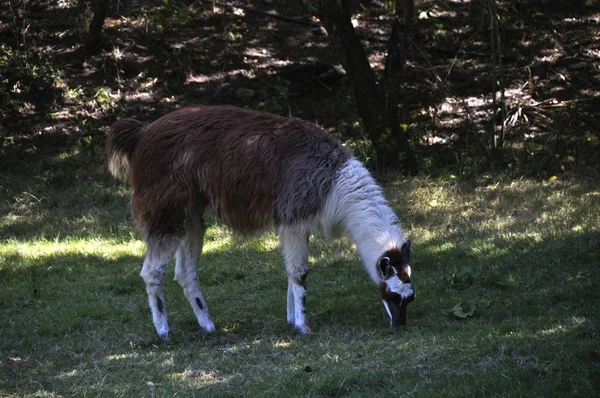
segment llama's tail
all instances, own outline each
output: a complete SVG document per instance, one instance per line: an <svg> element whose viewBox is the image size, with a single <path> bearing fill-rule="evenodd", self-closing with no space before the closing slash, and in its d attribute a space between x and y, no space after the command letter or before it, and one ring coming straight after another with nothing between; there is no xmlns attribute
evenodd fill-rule
<svg viewBox="0 0 600 398"><path fill-rule="evenodd" d="M137 143L140 131L144 125L140 122L134 119L122 119L113 124L107 138L106 149L109 170L114 177L125 180L129 179L129 160L134 150Z"/></svg>

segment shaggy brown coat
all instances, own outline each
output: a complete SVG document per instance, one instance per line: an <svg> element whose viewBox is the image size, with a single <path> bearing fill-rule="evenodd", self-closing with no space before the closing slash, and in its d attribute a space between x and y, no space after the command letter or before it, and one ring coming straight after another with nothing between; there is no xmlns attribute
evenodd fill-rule
<svg viewBox="0 0 600 398"><path fill-rule="evenodd" d="M293 118L286 118L230 106L204 106L185 108L170 113L147 125L131 119L125 119L115 123L108 138L107 149L111 171L130 180L132 187L132 207L135 220L148 236L182 235L185 218L209 206L220 220L240 234L251 234L272 225L289 224L308 219L320 210L338 172L350 157L350 153L343 148L340 143L314 124Z"/></svg>

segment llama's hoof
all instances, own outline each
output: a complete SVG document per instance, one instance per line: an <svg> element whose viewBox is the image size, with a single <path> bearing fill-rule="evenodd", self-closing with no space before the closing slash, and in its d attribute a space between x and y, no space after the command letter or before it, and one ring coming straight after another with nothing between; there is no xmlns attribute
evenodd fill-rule
<svg viewBox="0 0 600 398"><path fill-rule="evenodd" d="M214 333L215 331L215 327L213 323L211 322L208 323L208 324L203 327L206 333Z"/></svg>
<svg viewBox="0 0 600 398"><path fill-rule="evenodd" d="M168 327L164 327L157 330L158 337L162 340L168 340L169 336L169 331Z"/></svg>
<svg viewBox="0 0 600 398"><path fill-rule="evenodd" d="M302 325L298 326L299 325L294 325L295 330L304 335L307 335L312 333L311 329L307 326L306 325Z"/></svg>

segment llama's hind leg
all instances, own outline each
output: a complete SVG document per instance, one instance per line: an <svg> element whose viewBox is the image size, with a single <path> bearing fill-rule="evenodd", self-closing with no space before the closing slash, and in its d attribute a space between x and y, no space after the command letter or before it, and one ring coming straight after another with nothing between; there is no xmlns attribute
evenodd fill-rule
<svg viewBox="0 0 600 398"><path fill-rule="evenodd" d="M164 339L168 338L169 327L168 329L166 302L164 296L164 280L166 269L176 250L178 243L178 238L168 236L159 238L149 238L147 244L148 247L147 252L140 275L145 281L149 304L152 313L153 323L159 336Z"/></svg>
<svg viewBox="0 0 600 398"><path fill-rule="evenodd" d="M289 323L302 333L310 333L310 329L306 324L305 308L306 298L306 280L308 272L308 247L309 239L308 234L300 228L285 226L281 226L278 232L283 252L284 260L288 276L287 311L287 318Z"/></svg>
<svg viewBox="0 0 600 398"><path fill-rule="evenodd" d="M202 251L203 240L205 231L205 227L201 218L186 225L186 236L181 242L177 252L175 274L175 280L182 286L184 293L192 308L200 326L209 333L214 332L215 328L210 316L206 302L199 288L196 269L199 257Z"/></svg>

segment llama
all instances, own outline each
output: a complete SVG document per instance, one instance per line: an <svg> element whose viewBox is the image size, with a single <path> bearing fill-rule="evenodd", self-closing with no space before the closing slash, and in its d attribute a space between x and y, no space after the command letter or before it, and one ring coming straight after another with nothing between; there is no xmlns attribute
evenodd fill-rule
<svg viewBox="0 0 600 398"><path fill-rule="evenodd" d="M134 221L144 236L147 248L140 275L145 283L154 326L160 337L167 338L169 332L163 286L167 265L175 254L175 280L181 285L201 327L208 333L216 330L199 287L196 269L206 227L203 220L203 213L207 207L236 233L250 235L274 227L278 235L288 276L287 322L302 333L309 333L305 315L305 304L309 235L321 230L328 239L343 231L354 241L370 277L380 288L380 295L393 327L405 323L407 304L415 298L410 278L410 240L406 240L397 218L384 197L382 191L363 164L357 160L333 137L312 123L230 106L201 106L178 109L147 125L131 118L114 122L107 139L108 166L113 176L128 181L132 189L131 202Z"/></svg>

